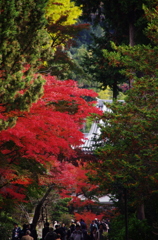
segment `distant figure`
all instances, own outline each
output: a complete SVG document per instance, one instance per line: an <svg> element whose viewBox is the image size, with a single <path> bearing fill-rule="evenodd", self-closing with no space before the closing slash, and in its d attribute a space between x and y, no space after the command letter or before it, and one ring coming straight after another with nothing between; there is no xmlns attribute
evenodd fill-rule
<svg viewBox="0 0 158 240"><path fill-rule="evenodd" d="M80 225L76 225L76 229L71 233L70 240L83 240L84 239L83 234L81 230L81 229Z"/></svg>
<svg viewBox="0 0 158 240"><path fill-rule="evenodd" d="M84 220L82 219L80 219L80 224L82 229L87 229L87 226Z"/></svg>
<svg viewBox="0 0 158 240"><path fill-rule="evenodd" d="M54 221L54 231L56 229L56 225L58 225L58 222L56 221Z"/></svg>
<svg viewBox="0 0 158 240"><path fill-rule="evenodd" d="M33 237L30 236L31 232L30 230L26 230L26 234L23 236L22 236L21 240L34 240Z"/></svg>
<svg viewBox="0 0 158 240"><path fill-rule="evenodd" d="M75 229L76 227L75 221L73 220L71 220L70 231L71 234Z"/></svg>
<svg viewBox="0 0 158 240"><path fill-rule="evenodd" d="M97 225L98 229L100 224L97 218L94 219L96 220L94 220Z"/></svg>
<svg viewBox="0 0 158 240"><path fill-rule="evenodd" d="M17 226L19 225L16 223L14 223L14 227L12 231L12 240L19 240L21 237L21 228Z"/></svg>
<svg viewBox="0 0 158 240"><path fill-rule="evenodd" d="M94 226L92 229L92 231L90 235L90 239L93 240L97 240L98 238L97 228Z"/></svg>
<svg viewBox="0 0 158 240"><path fill-rule="evenodd" d="M59 236L55 233L53 228L49 228L49 233L48 231L44 239L45 240L56 240L58 237Z"/></svg>
<svg viewBox="0 0 158 240"><path fill-rule="evenodd" d="M76 224L75 224L74 220L71 220L71 224L67 232L67 239L69 240L72 233L75 229L76 228Z"/></svg>
<svg viewBox="0 0 158 240"><path fill-rule="evenodd" d="M97 239L100 240L104 240L104 238L103 233L106 232L107 232L106 226L103 226L105 225L101 223L99 226L99 228L97 232L98 236Z"/></svg>
<svg viewBox="0 0 158 240"><path fill-rule="evenodd" d="M61 234L61 240L66 240L67 229L64 223L63 222L60 228Z"/></svg>
<svg viewBox="0 0 158 240"><path fill-rule="evenodd" d="M84 220L82 219L80 219L80 224L83 235L84 240L88 240L89 236L87 232L87 226Z"/></svg>
<svg viewBox="0 0 158 240"><path fill-rule="evenodd" d="M47 221L44 225L44 228L42 230L42 240L44 240L44 239L46 235L49 231L49 223Z"/></svg>
<svg viewBox="0 0 158 240"><path fill-rule="evenodd" d="M30 226L31 236L32 236L34 240L37 240L38 237L36 229L34 228L33 224L30 224Z"/></svg>
<svg viewBox="0 0 158 240"><path fill-rule="evenodd" d="M104 105L102 100L100 99L96 99L98 100L97 104L98 108L102 109Z"/></svg>
<svg viewBox="0 0 158 240"><path fill-rule="evenodd" d="M91 234L94 227L96 227L98 231L98 227L96 223L95 224L95 220L92 220L91 224L90 225L90 234Z"/></svg>
<svg viewBox="0 0 158 240"><path fill-rule="evenodd" d="M25 235L26 233L27 228L27 224L23 224L23 228L22 228L21 232L20 236L21 234L21 237Z"/></svg>
<svg viewBox="0 0 158 240"><path fill-rule="evenodd" d="M59 224L55 226L56 228L54 231L58 236L60 239L63 239L64 233L64 229L60 227L60 225Z"/></svg>

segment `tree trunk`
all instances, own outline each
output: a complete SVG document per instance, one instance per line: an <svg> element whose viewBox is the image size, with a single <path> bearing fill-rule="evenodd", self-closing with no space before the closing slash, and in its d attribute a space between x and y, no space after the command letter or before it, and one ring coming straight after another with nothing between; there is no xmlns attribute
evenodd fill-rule
<svg viewBox="0 0 158 240"><path fill-rule="evenodd" d="M129 13L129 18L128 16L129 20L129 44L130 46L134 46L135 44L134 40L135 36L134 24L135 22L135 10L133 7Z"/></svg>
<svg viewBox="0 0 158 240"><path fill-rule="evenodd" d="M142 203L142 204L138 206L137 211L137 218L140 220L144 220L145 218L145 212L144 207L144 203Z"/></svg>
<svg viewBox="0 0 158 240"><path fill-rule="evenodd" d="M52 189L53 189L54 185L51 185L47 190L45 194L42 198L38 203L35 209L34 215L32 223L34 227L35 229L36 227L38 222L41 212L42 207L45 201Z"/></svg>
<svg viewBox="0 0 158 240"><path fill-rule="evenodd" d="M134 40L134 23L132 22L130 23L129 24L129 44L130 46L134 46L135 45Z"/></svg>
<svg viewBox="0 0 158 240"><path fill-rule="evenodd" d="M134 17L135 19L134 15L134 11L133 10L130 14L129 21L129 44L132 48L135 44L134 39L135 35L134 37L135 34L134 29ZM131 81L129 78L129 90L131 87Z"/></svg>
<svg viewBox="0 0 158 240"><path fill-rule="evenodd" d="M113 100L116 99L117 99L118 92L117 81L118 80L114 81L113 86Z"/></svg>

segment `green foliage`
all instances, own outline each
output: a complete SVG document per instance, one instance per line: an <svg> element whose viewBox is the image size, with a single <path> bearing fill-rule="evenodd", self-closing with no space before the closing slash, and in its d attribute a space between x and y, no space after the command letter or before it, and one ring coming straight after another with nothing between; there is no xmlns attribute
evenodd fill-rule
<svg viewBox="0 0 158 240"><path fill-rule="evenodd" d="M41 77L34 75L39 69L45 59L49 57L51 52L47 44L50 40L50 37L46 29L47 23L44 14L44 9L48 0L26 0L22 1L16 0L0 0L0 9L1 13L0 18L0 37L1 41L0 46L0 100L0 109L2 116L0 129L6 128L15 124L17 116L19 116L18 110L22 111L29 109L32 103L36 101L42 95L44 82Z"/></svg>
<svg viewBox="0 0 158 240"><path fill-rule="evenodd" d="M108 232L103 232L102 237L103 235L103 240L108 240L108 234L109 236Z"/></svg>
<svg viewBox="0 0 158 240"><path fill-rule="evenodd" d="M67 215L69 212L68 208L68 204L71 199L72 198L62 198L64 199L59 199L55 202L53 204L51 207L52 217L51 217L53 222L53 220L56 221L64 220L65 216L67 216Z"/></svg>
<svg viewBox="0 0 158 240"><path fill-rule="evenodd" d="M147 36L156 44L158 43L158 17L157 19L158 13L157 0L153 1L152 9L150 9L145 5L143 5L143 9L144 9L146 16L147 20L148 18L148 23L146 31Z"/></svg>
<svg viewBox="0 0 158 240"><path fill-rule="evenodd" d="M13 223L14 222L12 218L5 213L6 212L1 211L0 214L0 239L6 240L10 239L11 235L12 235Z"/></svg>
<svg viewBox="0 0 158 240"><path fill-rule="evenodd" d="M118 0L110 0L96 1L90 2L92 1L75 0L79 4L83 4L83 14L82 18L86 20L88 18L92 25L96 25L96 22L102 28L102 32L99 34L94 34L92 38L94 43L90 46L89 51L85 56L85 58L83 61L83 68L87 74L91 75L94 82L100 82L102 86L106 89L107 86L109 86L113 92L113 98L116 99L120 91L121 91L120 86L123 82L128 89L128 79L125 75L121 75L120 71L123 66L118 64L111 64L110 58L104 55L102 51L104 48L111 56L115 53L115 60L116 58L116 54L109 44L110 41L114 41L116 45L122 44L126 44L130 43L130 45L138 44L146 44L150 42L144 33L144 30L147 25L147 21L145 17L143 12L142 5L146 4L150 9L154 1L146 0L142 0L138 2L137 0L130 1Z"/></svg>
<svg viewBox="0 0 158 240"><path fill-rule="evenodd" d="M98 23L106 28L116 44L123 44L121 43L129 44L129 28L132 24L134 27L134 39L136 44L141 43L147 43L148 41L144 34L144 29L147 24L146 18L144 18L144 13L142 7L143 3L144 4L149 7L150 7L155 0L139 0L141 1L134 0L130 1L120 0L104 0L100 2L99 0L94 1L86 0L88 1L80 0L75 0L78 5L82 4L83 12L82 19L90 21L93 23Z"/></svg>
<svg viewBox="0 0 158 240"><path fill-rule="evenodd" d="M122 90L118 88L119 84L123 83L127 80L125 76L121 75L119 71L120 71L121 67L117 66L111 65L109 59L104 57L103 50L105 48L109 51L113 51L109 43L110 39L110 38L106 32L105 31L102 37L98 37L94 35L93 36L93 43L89 48L83 59L82 66L84 70L86 73L91 75L94 82L99 82L100 84L100 88L102 88L106 89L108 85L112 91L113 93L113 98L117 98L118 94Z"/></svg>
<svg viewBox="0 0 158 240"><path fill-rule="evenodd" d="M92 118L90 117L89 116L86 120L85 124L83 128L83 132L86 133L88 133L90 130L91 126L93 122Z"/></svg>
<svg viewBox="0 0 158 240"><path fill-rule="evenodd" d="M61 222L65 224L67 226L69 226L71 222L71 220L75 217L72 215L67 213L63 213L60 217L59 221L60 219L60 223Z"/></svg>
<svg viewBox="0 0 158 240"><path fill-rule="evenodd" d="M82 63L84 56L87 52L87 45L85 44L80 45L82 46L77 45L75 48L75 46L70 48L69 55L72 60L74 64L74 67L72 72L71 70L68 74L68 77L73 79L77 81L81 87L88 86L90 87L93 83L92 84L91 77L93 77L89 74L88 76L85 72L83 66L82 68Z"/></svg>
<svg viewBox="0 0 158 240"><path fill-rule="evenodd" d="M150 235L150 227L148 224L146 220L141 221L136 218L135 214L131 215L130 215L128 219L128 236L130 240L150 240L154 239L152 235L151 233ZM112 219L110 227L111 230L109 235L110 239L111 240L120 240L125 239L125 219L123 215L120 215Z"/></svg>
<svg viewBox="0 0 158 240"><path fill-rule="evenodd" d="M105 112L104 116L100 118L103 122L101 129L102 134L101 135L102 146L96 150L96 154L98 158L98 161L92 163L93 168L98 170L90 177L104 189L107 189L118 196L120 192L120 188L127 189L129 197L129 204L133 211L137 212L139 207L146 201L149 205L150 198L153 194L157 194L157 186L158 176L157 172L158 128L157 124L158 114L157 108L158 94L158 73L157 62L158 48L154 41L153 45L136 45L133 47L122 45L124 46L115 47L115 52L109 53L108 58L111 63L115 65L120 64L124 69L120 72L128 78L131 83L131 89L127 92L127 96L124 103L115 102L111 105L107 105L111 110L111 112ZM141 212L141 218L145 217L142 210ZM157 17L154 13L153 18ZM152 34L152 39L154 39Z"/></svg>
<svg viewBox="0 0 158 240"><path fill-rule="evenodd" d="M107 106L113 111L105 113L102 119L104 123L104 127L101 127L102 131L101 138L106 144L97 151L100 161L93 163L93 168L98 170L96 178L99 184L107 188L111 189L111 183L117 182L130 189L131 189L130 193L135 196L134 202L140 203L143 199L148 198L152 191L156 191L157 179L157 172L156 168L157 162L157 135L158 129L156 123L158 115L156 107L157 105L158 93L157 89L158 87L158 83L155 78L143 77L133 83L133 88L129 91L128 96L125 100L127 103L116 103ZM100 180L105 178L105 181Z"/></svg>

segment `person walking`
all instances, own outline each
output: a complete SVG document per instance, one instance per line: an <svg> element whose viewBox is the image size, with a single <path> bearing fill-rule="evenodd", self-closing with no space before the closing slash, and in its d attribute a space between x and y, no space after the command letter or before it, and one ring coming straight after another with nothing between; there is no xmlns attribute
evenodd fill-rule
<svg viewBox="0 0 158 240"><path fill-rule="evenodd" d="M98 238L97 227L94 226L92 229L92 232L90 234L90 240L98 240Z"/></svg>
<svg viewBox="0 0 158 240"><path fill-rule="evenodd" d="M49 233L48 231L44 239L45 240L55 240L59 238L56 232L54 232L54 229L50 227L49 229Z"/></svg>
<svg viewBox="0 0 158 240"><path fill-rule="evenodd" d="M34 238L30 236L31 232L30 230L27 230L25 235L23 236L22 236L21 240L34 240Z"/></svg>
<svg viewBox="0 0 158 240"><path fill-rule="evenodd" d="M49 231L49 222L45 222L47 223L44 223L44 228L42 230L42 240L44 240L44 239L46 235Z"/></svg>
<svg viewBox="0 0 158 240"><path fill-rule="evenodd" d="M21 237L21 228L17 226L19 225L16 223L14 223L14 227L12 231L12 240L19 240Z"/></svg>
<svg viewBox="0 0 158 240"><path fill-rule="evenodd" d="M102 222L99 226L99 229L97 231L97 240L104 240L104 236L103 233L106 232L107 232L107 230L103 223Z"/></svg>
<svg viewBox="0 0 158 240"><path fill-rule="evenodd" d="M80 225L76 225L76 229L71 233L70 240L84 240L83 231L82 233Z"/></svg>
<svg viewBox="0 0 158 240"><path fill-rule="evenodd" d="M98 230L98 227L96 223L95 224L95 220L92 220L92 221L90 225L90 234L91 234L94 227Z"/></svg>

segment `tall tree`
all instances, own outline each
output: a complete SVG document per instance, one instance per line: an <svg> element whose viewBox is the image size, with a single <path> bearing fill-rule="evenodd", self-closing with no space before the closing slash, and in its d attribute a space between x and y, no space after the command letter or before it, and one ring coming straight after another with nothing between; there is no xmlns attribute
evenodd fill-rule
<svg viewBox="0 0 158 240"><path fill-rule="evenodd" d="M54 166L58 165L58 161L70 160L76 153L75 148L80 145L84 136L80 131L87 115L93 112L99 112L93 105L94 102L87 102L82 96L89 96L94 97L97 95L93 91L81 89L78 88L76 83L72 80L62 81L57 80L55 77L49 76L44 78L48 81L44 88L44 95L38 102L33 104L29 112L22 112L15 126L6 130L1 131L0 135L1 147L1 154L0 158L1 166L0 170L1 174L0 183L0 190L3 198L13 198L22 199L26 196L23 195L23 186L31 184L34 181L38 182L39 178L39 175L44 174Z"/></svg>
<svg viewBox="0 0 158 240"><path fill-rule="evenodd" d="M107 49L109 51L113 51L113 50L110 45L110 42L113 38L106 33L104 32L102 37L93 36L94 41L91 45L83 58L82 63L83 68L87 74L91 74L92 80L92 81L97 82L100 84L99 88L105 89L109 86L113 93L113 99L116 99L118 95L121 90L118 86L128 80L122 75L121 75L119 71L120 71L121 67L110 65L110 63L108 59L106 59L103 53L103 49Z"/></svg>
<svg viewBox="0 0 158 240"><path fill-rule="evenodd" d="M136 44L140 43L146 39L147 40L144 35L143 30L147 23L146 19L144 18L144 14L142 9L142 5L144 4L149 7L151 6L154 1L154 0L151 1L147 0L142 0L138 2L137 0L130 1L118 0L107 0L99 1L99 0L94 2L81 0L76 0L77 4L82 4L83 10L83 18L94 19L96 23L98 20L101 24L102 26L105 21L105 26L114 37L117 42L117 44L119 44L123 42L127 44L134 45L134 41Z"/></svg>
<svg viewBox="0 0 158 240"><path fill-rule="evenodd" d="M157 79L158 75L157 60L158 49L156 36L157 34L157 25L154 23L157 22L157 6L153 5L153 9L149 9L144 7L147 18L151 20L148 24L147 32L149 37L151 36L154 41L152 46L138 45L132 46L134 47L124 46L116 47L116 53L110 54L108 56L110 61L115 65L122 64L126 69L122 72L130 79L134 79L132 85L132 89L130 89L124 103L115 103L107 106L112 110L104 114L101 118L103 122L101 138L103 146L97 150L98 160L91 164L96 171L91 177L101 185L105 189L116 192L116 185L124 189L127 189L132 203L140 219L145 219L145 214L144 201L150 198L151 195L157 192L157 168L158 164L157 159L157 151L158 147L157 143L158 139L157 116L158 83ZM142 74L139 76L139 71Z"/></svg>
<svg viewBox="0 0 158 240"><path fill-rule="evenodd" d="M0 86L0 117L1 119L0 130L4 129L10 126L14 125L19 113L18 111L29 109L32 103L36 101L42 95L44 81L42 80L41 76L34 78L33 74L37 72L44 60L48 59L51 52L48 44L51 40L46 28L47 24L45 16L45 8L48 0L25 0L23 1L15 0L8 1L0 0L0 9L1 13L0 18L1 25L0 26L0 75L1 79Z"/></svg>
<svg viewBox="0 0 158 240"><path fill-rule="evenodd" d="M109 59L104 56L102 50L105 49L109 51L109 52L113 52L113 50L110 46L110 41L114 41L116 45L123 44L128 44L132 46L139 43L145 44L149 43L149 40L144 33L144 28L146 27L147 23L142 7L144 3L151 8L153 1L143 0L138 2L137 0L129 1L120 0L114 1L109 0L97 1L92 2L90 1L76 0L77 4L82 4L83 8L83 13L82 18L86 21L90 21L92 25L99 24L103 30L103 34L97 35L93 37L94 42L90 47L88 53L83 61L83 65L88 73L93 73L92 79L101 83L101 87L107 88L105 87L109 86L113 91L113 98L116 99L118 95L119 91L122 91L122 83L126 83L127 88L131 87L129 82L127 82L127 78L120 75L120 66L114 66L110 64Z"/></svg>
<svg viewBox="0 0 158 240"><path fill-rule="evenodd" d="M59 79L66 79L65 76L67 76L67 72L73 69L73 63L66 50L70 47L72 39L74 40L80 33L82 29L86 29L88 28L88 24L82 24L78 22L78 18L81 16L82 12L81 7L75 5L75 2L68 0L62 1L64 0L59 0L57 1L53 0L49 0L45 10L45 16L48 21L47 30L50 34L51 40L48 44L52 47L53 54L52 58L47 60L44 65L40 72L43 72L48 73L52 75L56 75Z"/></svg>

